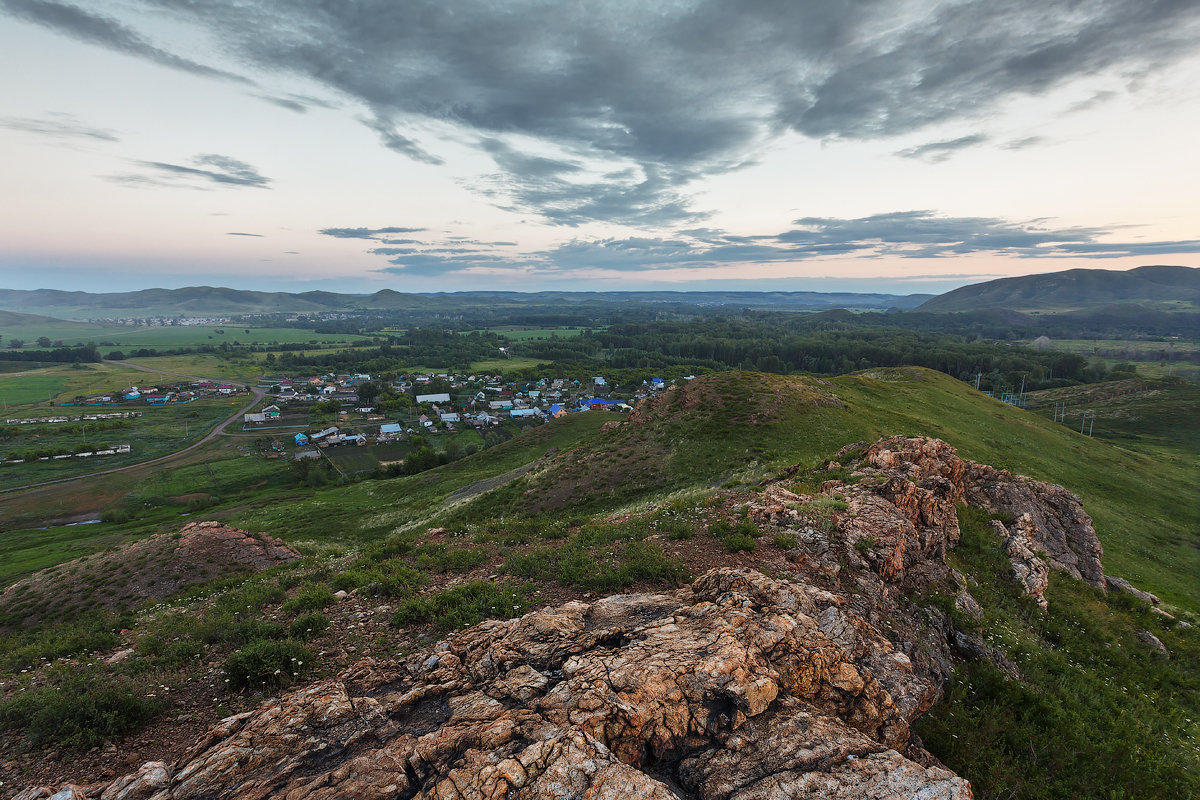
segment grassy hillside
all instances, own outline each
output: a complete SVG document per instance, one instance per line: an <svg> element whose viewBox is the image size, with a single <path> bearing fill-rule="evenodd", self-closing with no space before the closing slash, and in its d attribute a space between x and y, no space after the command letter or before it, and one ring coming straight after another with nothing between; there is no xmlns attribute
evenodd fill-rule
<svg viewBox="0 0 1200 800"><path fill-rule="evenodd" d="M1200 309L1200 268L1173 266L1147 266L1125 271L1090 269L1076 269L1053 273L999 279L960 288L928 300L919 307L920 311L937 312L971 311L988 308L1002 308L1019 311L1069 311L1118 304L1137 304L1165 311L1195 311Z"/></svg>

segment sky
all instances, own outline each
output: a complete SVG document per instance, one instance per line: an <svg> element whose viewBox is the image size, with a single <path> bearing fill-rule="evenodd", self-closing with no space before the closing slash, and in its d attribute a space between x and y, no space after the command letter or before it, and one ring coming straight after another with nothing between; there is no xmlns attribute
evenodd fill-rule
<svg viewBox="0 0 1200 800"><path fill-rule="evenodd" d="M263 0L0 0L0 288L111 291L196 285L287 291L379 291L734 289L935 293L995 278L1076 268L1126 269L1147 264L1200 264L1200 3L1195 0L628 0L474 2L470 0Z"/></svg>

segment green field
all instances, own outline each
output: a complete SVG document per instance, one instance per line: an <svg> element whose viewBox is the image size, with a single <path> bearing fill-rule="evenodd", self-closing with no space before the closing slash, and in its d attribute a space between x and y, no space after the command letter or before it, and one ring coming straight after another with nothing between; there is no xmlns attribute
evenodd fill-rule
<svg viewBox="0 0 1200 800"><path fill-rule="evenodd" d="M293 328L264 328L227 325L197 326L132 326L111 324L74 323L65 322L37 323L15 326L0 326L1 343L5 345L12 339L23 339L25 349L37 349L36 339L43 336L53 341L61 341L64 346L79 346L95 341L105 353L117 349L156 348L171 348L223 344L262 345L308 343L317 344L344 344L368 338L354 334L321 334L308 330Z"/></svg>
<svg viewBox="0 0 1200 800"><path fill-rule="evenodd" d="M261 360L248 357L231 358L212 354L190 354L175 356L160 356L144 358L128 359L123 363L142 366L176 375L181 379L189 379L193 376L219 381L230 381L248 384L256 383L263 375L264 371ZM143 380L149 382L170 380L169 376L156 376L143 373Z"/></svg>
<svg viewBox="0 0 1200 800"><path fill-rule="evenodd" d="M94 446L100 443L131 445L131 453L87 458L52 459L0 466L0 488L12 488L43 481L90 474L96 471L134 464L174 452L201 438L233 411L230 400L212 398L174 406L148 406L56 407L57 413L81 414L90 411L141 411L143 416L132 419L75 423L48 423L5 427L0 442L0 453L16 458L28 452L54 448L70 448ZM243 396L233 401L234 405L244 404L246 400Z"/></svg>
<svg viewBox="0 0 1200 800"><path fill-rule="evenodd" d="M1200 361L1194 355L1200 351L1200 343L1182 339L1167 341L1096 339L1059 339L1051 341L1050 348L1083 356L1110 369L1117 363L1131 363L1136 364L1139 375L1151 378L1177 376L1194 381L1200 378Z"/></svg>
<svg viewBox="0 0 1200 800"><path fill-rule="evenodd" d="M490 359L472 362L471 371L475 372L498 373L502 374L511 371L534 368L541 362L537 359L520 357Z"/></svg>
<svg viewBox="0 0 1200 800"><path fill-rule="evenodd" d="M45 407L48 399L58 404L77 395L88 395L125 387L136 383L139 376L145 381L146 375L130 368L111 364L86 364L77 366L59 365L0 374L0 398L7 407L7 416L23 416L33 406ZM16 408L23 405L26 409Z"/></svg>

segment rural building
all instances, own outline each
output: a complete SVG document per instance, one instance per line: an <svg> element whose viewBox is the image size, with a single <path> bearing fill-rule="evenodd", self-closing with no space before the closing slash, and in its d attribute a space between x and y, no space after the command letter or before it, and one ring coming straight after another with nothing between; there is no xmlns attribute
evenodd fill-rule
<svg viewBox="0 0 1200 800"><path fill-rule="evenodd" d="M415 399L418 404L427 403L441 403L439 402L449 403L451 400L449 393L435 393L433 394L425 394L417 395Z"/></svg>

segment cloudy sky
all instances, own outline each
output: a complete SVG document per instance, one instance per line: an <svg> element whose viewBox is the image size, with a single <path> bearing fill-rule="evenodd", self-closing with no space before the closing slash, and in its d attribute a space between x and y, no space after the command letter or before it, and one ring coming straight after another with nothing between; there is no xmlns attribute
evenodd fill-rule
<svg viewBox="0 0 1200 800"><path fill-rule="evenodd" d="M996 277L1081 267L1124 269L1144 264L1200 264L1200 3L1195 0L641 0L637 1L305 0L0 0L0 287L102 290L205 284L296 291L711 288L935 292Z"/></svg>

